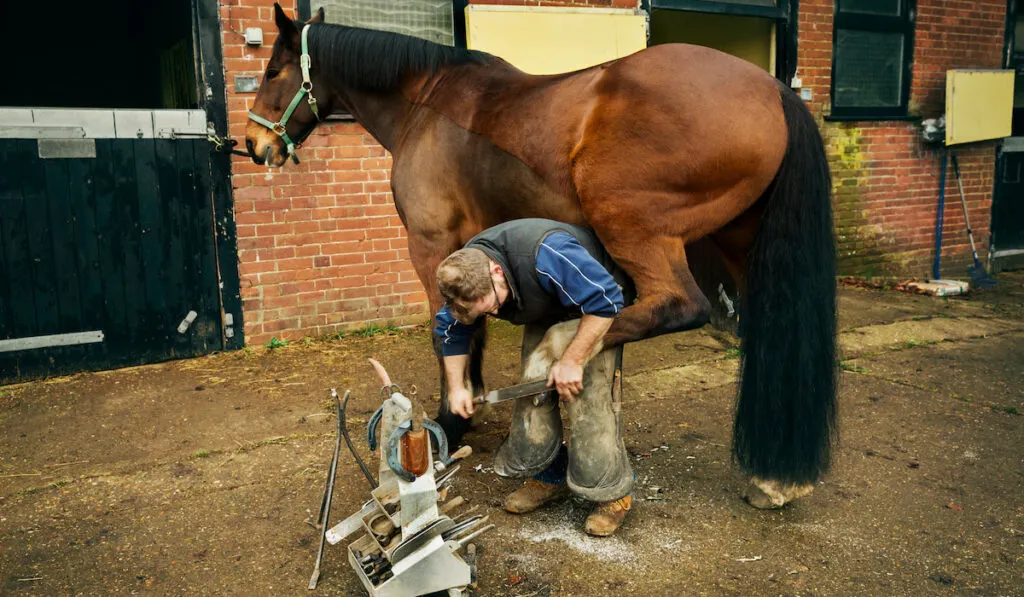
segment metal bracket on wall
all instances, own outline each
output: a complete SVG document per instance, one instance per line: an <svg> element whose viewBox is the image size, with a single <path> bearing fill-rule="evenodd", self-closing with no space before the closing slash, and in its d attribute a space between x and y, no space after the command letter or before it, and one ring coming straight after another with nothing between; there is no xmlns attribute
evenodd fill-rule
<svg viewBox="0 0 1024 597"><path fill-rule="evenodd" d="M191 325L196 319L198 314L191 309L181 322L177 328L178 333L185 334Z"/></svg>
<svg viewBox="0 0 1024 597"><path fill-rule="evenodd" d="M8 125L0 126L0 138L7 139L80 139L85 138L86 132L83 127L75 126L55 126L26 124L24 125Z"/></svg>
<svg viewBox="0 0 1024 597"><path fill-rule="evenodd" d="M82 159L87 158L91 159L96 158L96 150L95 139L40 139L37 141L38 147L38 155L40 159Z"/></svg>
<svg viewBox="0 0 1024 597"><path fill-rule="evenodd" d="M224 334L226 338L234 338L233 319L233 314L229 313L224 313Z"/></svg>
<svg viewBox="0 0 1024 597"><path fill-rule="evenodd" d="M63 346L69 346L103 342L105 337L102 330L94 331L49 335L4 340L0 340L0 353Z"/></svg>

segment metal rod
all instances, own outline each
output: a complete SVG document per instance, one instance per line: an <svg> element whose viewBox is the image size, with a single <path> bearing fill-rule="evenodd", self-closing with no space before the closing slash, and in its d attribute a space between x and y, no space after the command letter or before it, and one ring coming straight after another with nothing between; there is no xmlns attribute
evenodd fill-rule
<svg viewBox="0 0 1024 597"><path fill-rule="evenodd" d="M467 511L456 517L452 520L457 522L461 519L468 519L469 516L478 509L478 505L472 505Z"/></svg>
<svg viewBox="0 0 1024 597"><path fill-rule="evenodd" d="M459 470L461 465L456 465L448 469L444 474L437 478L436 483L437 486L440 487L446 482Z"/></svg>
<svg viewBox="0 0 1024 597"><path fill-rule="evenodd" d="M489 515L483 516L477 515L455 525L449 531L445 532L442 536L445 541L452 540L458 535L482 524L486 523L489 519Z"/></svg>
<svg viewBox="0 0 1024 597"><path fill-rule="evenodd" d="M320 524L320 540L314 570L308 585L309 590L316 589L320 574L320 567L324 550L329 517L329 513L341 442L343 425L343 419L341 415L341 405L336 392L332 387L332 396L334 400L337 413L337 420L338 430L335 447L328 478L319 518ZM345 396L346 402L349 396L349 391L346 391Z"/></svg>
<svg viewBox="0 0 1024 597"><path fill-rule="evenodd" d="M366 465L354 448L347 430L347 404L349 397L349 391L346 391L344 402L341 406L338 414L339 418L340 432L354 459L367 480L372 490L376 489L378 485L376 481ZM332 394L337 401L337 396L336 391L332 389Z"/></svg>
<svg viewBox="0 0 1024 597"><path fill-rule="evenodd" d="M494 523L482 528L462 539L458 541L458 550L465 546L468 542L477 537L483 533L495 527Z"/></svg>

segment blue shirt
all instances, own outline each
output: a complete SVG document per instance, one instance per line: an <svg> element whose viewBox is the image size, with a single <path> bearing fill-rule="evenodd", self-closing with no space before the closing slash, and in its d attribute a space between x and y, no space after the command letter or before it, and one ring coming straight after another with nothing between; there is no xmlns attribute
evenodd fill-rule
<svg viewBox="0 0 1024 597"><path fill-rule="evenodd" d="M561 304L584 314L612 318L624 307L623 295L612 275L584 249L573 236L564 232L556 231L546 237L538 248L536 259L536 272L540 286L551 295L557 296ZM481 317L471 324L463 324L457 321L445 305L438 313L434 333L441 337L443 357L468 354L472 336L484 322L485 318Z"/></svg>

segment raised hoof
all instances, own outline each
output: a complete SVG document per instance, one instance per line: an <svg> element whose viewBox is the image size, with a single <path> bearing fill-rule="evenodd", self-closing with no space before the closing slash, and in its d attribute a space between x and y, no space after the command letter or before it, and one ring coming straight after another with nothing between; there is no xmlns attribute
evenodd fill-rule
<svg viewBox="0 0 1024 597"><path fill-rule="evenodd" d="M586 520L585 530L590 536L605 537L613 535L622 524L627 514L631 508L632 496L628 495L615 501L598 504Z"/></svg>
<svg viewBox="0 0 1024 597"><path fill-rule="evenodd" d="M568 485L553 485L532 479L528 479L522 487L507 496L504 505L505 510L514 514L524 514L533 511L542 506L557 500L563 499L569 495Z"/></svg>

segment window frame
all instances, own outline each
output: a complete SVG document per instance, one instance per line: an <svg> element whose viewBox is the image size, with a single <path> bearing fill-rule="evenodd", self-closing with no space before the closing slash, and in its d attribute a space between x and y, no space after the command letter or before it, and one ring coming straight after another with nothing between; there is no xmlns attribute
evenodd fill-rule
<svg viewBox="0 0 1024 597"><path fill-rule="evenodd" d="M469 0L451 0L453 8L454 28L454 47L467 48L465 21L465 9L468 4ZM297 15L299 20L303 21L307 21L312 17L311 4L311 0L297 0Z"/></svg>
<svg viewBox="0 0 1024 597"><path fill-rule="evenodd" d="M834 0L834 10L830 84L830 114L824 118L831 121L862 121L913 120L917 117L909 115L909 104L914 61L913 57L916 17L916 0L900 0L900 16L866 14L840 10L840 0ZM836 80L836 61L838 37L839 30L849 30L882 33L901 33L903 37L902 79L900 93L901 102L898 106L886 107L851 106L835 106Z"/></svg>
<svg viewBox="0 0 1024 597"><path fill-rule="evenodd" d="M467 41L465 19L465 9L469 0L452 0L453 7L454 29L454 47L467 48ZM324 117L322 121L331 122L356 122L355 117L350 112L339 109ZM299 21L307 21L312 17L311 0L297 0L297 16Z"/></svg>
<svg viewBox="0 0 1024 597"><path fill-rule="evenodd" d="M775 0L773 6L769 6L730 2L726 0L650 0L646 12L650 15L650 9L680 10L685 11L753 17L775 20L787 18L788 0Z"/></svg>

